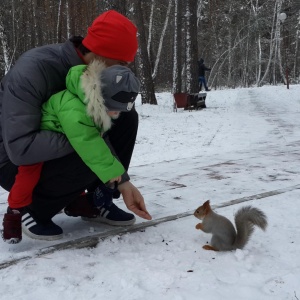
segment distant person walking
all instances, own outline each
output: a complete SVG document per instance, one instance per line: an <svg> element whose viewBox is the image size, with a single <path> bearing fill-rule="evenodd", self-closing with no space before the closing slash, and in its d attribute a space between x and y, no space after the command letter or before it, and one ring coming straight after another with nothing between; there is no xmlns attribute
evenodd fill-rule
<svg viewBox="0 0 300 300"><path fill-rule="evenodd" d="M205 71L209 71L212 69L207 67L204 64L204 60L202 57L198 62L198 69L199 91L203 90L202 89L202 84L204 85L205 91L211 91L208 88L205 76Z"/></svg>

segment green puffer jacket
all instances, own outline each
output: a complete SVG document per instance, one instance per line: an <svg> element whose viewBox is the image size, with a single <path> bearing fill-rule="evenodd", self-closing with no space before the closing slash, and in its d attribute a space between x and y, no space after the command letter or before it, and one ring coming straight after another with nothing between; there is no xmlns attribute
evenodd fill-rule
<svg viewBox="0 0 300 300"><path fill-rule="evenodd" d="M67 89L52 96L47 102L43 104L43 114L41 124L41 129L54 131L62 133L66 135L71 145L79 155L87 166L105 183L111 179L122 175L125 171L124 167L113 155L101 135L111 127L111 118L107 115L101 91L101 83L99 74L104 69L104 65L99 62L95 61L87 67L86 65L79 65L71 68L66 78L66 83Z"/></svg>

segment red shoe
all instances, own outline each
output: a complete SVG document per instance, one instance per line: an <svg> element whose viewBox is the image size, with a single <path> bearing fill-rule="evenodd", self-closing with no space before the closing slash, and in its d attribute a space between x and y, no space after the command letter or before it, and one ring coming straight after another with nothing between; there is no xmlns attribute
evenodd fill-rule
<svg viewBox="0 0 300 300"><path fill-rule="evenodd" d="M13 210L8 207L7 212L4 216L3 221L3 229L1 232L2 237L4 241L10 244L15 244L21 242L22 238L22 223L21 221L22 217L21 213L17 210Z"/></svg>
<svg viewBox="0 0 300 300"><path fill-rule="evenodd" d="M83 216L81 217L96 218L100 213L100 212L98 208L92 205L91 201L89 201L87 194L83 194L79 196L65 208L64 211L66 215L74 217Z"/></svg>

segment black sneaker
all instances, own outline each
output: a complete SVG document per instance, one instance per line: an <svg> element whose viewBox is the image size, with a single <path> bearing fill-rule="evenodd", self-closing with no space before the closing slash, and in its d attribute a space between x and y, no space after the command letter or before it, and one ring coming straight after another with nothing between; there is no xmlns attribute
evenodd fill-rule
<svg viewBox="0 0 300 300"><path fill-rule="evenodd" d="M26 209L22 214L22 230L24 234L31 238L41 240L45 240L49 241L61 239L63 236L63 230L51 220L45 223L42 223L33 218L29 211L29 210Z"/></svg>
<svg viewBox="0 0 300 300"><path fill-rule="evenodd" d="M99 208L99 214L97 217L93 218L81 217L85 221L90 221L100 223L104 223L115 226L127 226L131 225L135 223L136 219L134 215L130 213L128 213L119 208L112 202L111 202L107 204L106 204Z"/></svg>

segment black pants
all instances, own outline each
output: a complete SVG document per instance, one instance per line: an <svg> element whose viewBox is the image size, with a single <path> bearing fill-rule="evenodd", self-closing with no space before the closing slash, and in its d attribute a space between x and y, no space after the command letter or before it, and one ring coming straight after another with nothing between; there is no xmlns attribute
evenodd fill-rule
<svg viewBox="0 0 300 300"><path fill-rule="evenodd" d="M30 207L36 217L42 221L47 221L60 211L86 189L97 186L100 182L97 176L85 164L75 152L74 153L58 159L46 161L43 166L39 182L33 192L33 201ZM134 110L121 114L119 118L113 121L114 124L108 134L110 142L124 167L128 170L134 147L138 128L138 113ZM0 169L0 184L5 190L9 191L13 184L19 167L9 163Z"/></svg>

